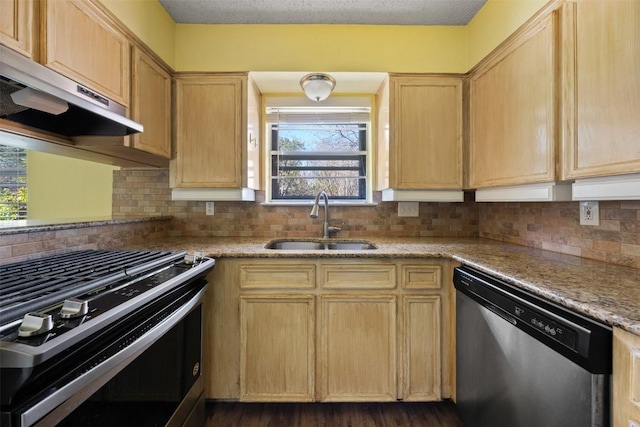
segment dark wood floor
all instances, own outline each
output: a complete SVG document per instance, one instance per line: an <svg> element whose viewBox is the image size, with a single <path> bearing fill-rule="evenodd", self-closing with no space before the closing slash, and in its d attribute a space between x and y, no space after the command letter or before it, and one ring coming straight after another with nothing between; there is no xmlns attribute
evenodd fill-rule
<svg viewBox="0 0 640 427"><path fill-rule="evenodd" d="M369 427L409 426L414 427L461 427L462 424L456 413L455 406L452 402L422 403L268 403L207 402L207 427Z"/></svg>

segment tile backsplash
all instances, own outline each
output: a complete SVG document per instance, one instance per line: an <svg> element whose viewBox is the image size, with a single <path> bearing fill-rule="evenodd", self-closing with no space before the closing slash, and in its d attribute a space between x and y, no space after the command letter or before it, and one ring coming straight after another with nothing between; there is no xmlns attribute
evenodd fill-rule
<svg viewBox="0 0 640 427"><path fill-rule="evenodd" d="M322 235L323 212L316 220L309 217L310 206L267 206L262 204L264 192L257 192L256 202L215 202L214 216L205 216L205 202L172 201L167 170L128 170L114 171L113 216L118 217L149 215L173 215L172 233L176 236L220 237L235 236L274 237L305 237ZM339 233L339 237L416 237L474 237L478 235L478 216L477 205L472 202L458 203L421 203L419 217L397 217L397 203L379 202L377 206L364 207L330 206L331 224L344 224L343 230Z"/></svg>
<svg viewBox="0 0 640 427"><path fill-rule="evenodd" d="M600 226L580 226L579 221L579 202L529 203L477 203L470 201L462 203L420 203L420 216L414 218L397 216L397 203L381 202L375 207L330 207L332 223L344 223L344 230L338 235L346 237L481 237L599 260L640 269L640 201L618 202L600 202ZM321 236L323 216L317 219L309 218L309 207L267 206L261 204L263 193L258 192L257 202L215 202L215 216L206 216L204 202L171 201L167 170L127 170L114 171L113 216L117 217L159 215L173 215L173 221L169 233L174 236L244 236L267 237Z"/></svg>
<svg viewBox="0 0 640 427"><path fill-rule="evenodd" d="M52 226L42 226L28 232L18 232L0 235L0 263L20 262L31 259L44 257L74 250L119 249L128 245L138 245L149 239L167 237L170 224L169 218L160 217L151 221L146 221L122 223L100 221Z"/></svg>
<svg viewBox="0 0 640 427"><path fill-rule="evenodd" d="M344 228L339 237L479 237L548 250L640 269L640 201L614 201L600 202L600 226L580 226L579 221L579 202L531 203L478 203L467 201L463 203L420 203L419 217L397 217L397 203L382 202L370 207L349 207L331 206L330 211L332 224L344 223ZM18 261L74 249L114 249L126 244L137 244L154 237L226 237L230 236L277 237L296 237L321 236L323 215L316 219L309 218L310 206L267 206L262 204L263 193L257 192L257 202L215 202L215 216L205 216L205 202L172 201L167 170L129 169L114 172L113 205L113 218L156 216L158 221L49 230L2 236L0 243L0 259L4 262Z"/></svg>
<svg viewBox="0 0 640 427"><path fill-rule="evenodd" d="M600 214L600 226L583 226L579 224L579 202L529 203L479 203L479 236L525 246L529 246L632 267L640 269L640 201L602 201L599 206Z"/></svg>

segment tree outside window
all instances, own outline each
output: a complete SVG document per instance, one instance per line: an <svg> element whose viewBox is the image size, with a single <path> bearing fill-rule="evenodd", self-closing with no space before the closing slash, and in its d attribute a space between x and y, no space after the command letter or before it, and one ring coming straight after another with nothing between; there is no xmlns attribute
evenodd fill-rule
<svg viewBox="0 0 640 427"><path fill-rule="evenodd" d="M367 195L367 175L366 171L367 141L367 127L365 123L295 124L281 124L271 125L271 168L272 200L294 199L305 200L314 198L318 191L324 190L334 199L365 200Z"/></svg>
<svg viewBox="0 0 640 427"><path fill-rule="evenodd" d="M0 145L0 220L19 220L27 218L27 177L26 150L23 149Z"/></svg>

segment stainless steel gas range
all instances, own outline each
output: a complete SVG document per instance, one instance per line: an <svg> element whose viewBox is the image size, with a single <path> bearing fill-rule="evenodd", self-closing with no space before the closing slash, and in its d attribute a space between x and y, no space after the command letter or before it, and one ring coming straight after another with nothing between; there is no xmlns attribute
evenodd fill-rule
<svg viewBox="0 0 640 427"><path fill-rule="evenodd" d="M214 259L183 253L152 251L77 251L51 257L0 266L0 424L7 427L36 425L153 426L199 424L205 415L201 374L202 328L202 298L207 284L206 275L215 265Z"/></svg>

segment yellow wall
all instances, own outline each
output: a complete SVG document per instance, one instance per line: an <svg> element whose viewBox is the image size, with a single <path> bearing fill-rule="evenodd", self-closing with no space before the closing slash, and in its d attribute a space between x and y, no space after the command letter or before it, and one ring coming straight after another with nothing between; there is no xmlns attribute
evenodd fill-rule
<svg viewBox="0 0 640 427"><path fill-rule="evenodd" d="M466 28L458 26L383 26L351 25L208 25L178 24L176 30L176 69L182 71L376 71L403 72L466 72Z"/></svg>
<svg viewBox="0 0 640 427"><path fill-rule="evenodd" d="M376 71L403 72L465 72L470 69L544 5L549 0L489 0L467 26L396 26L336 25L214 25L176 24L157 0L99 0L176 71Z"/></svg>
<svg viewBox="0 0 640 427"><path fill-rule="evenodd" d="M171 67L175 69L175 30L176 24L170 16L157 0L100 0L106 7Z"/></svg>
<svg viewBox="0 0 640 427"><path fill-rule="evenodd" d="M353 71L424 72L466 72L544 5L547 0L489 0L468 26L377 26L355 25L206 25L176 24L156 0L99 0L168 64L178 71ZM53 218L103 216L111 214L112 182L113 167L40 153L30 153L28 159L29 218Z"/></svg>
<svg viewBox="0 0 640 427"><path fill-rule="evenodd" d="M525 22L546 4L549 0L489 0L467 26L468 36L468 57L467 62L469 70L482 59Z"/></svg>
<svg viewBox="0 0 640 427"><path fill-rule="evenodd" d="M112 216L112 200L113 172L117 167L33 151L29 151L27 155L27 189L28 219L56 219Z"/></svg>

